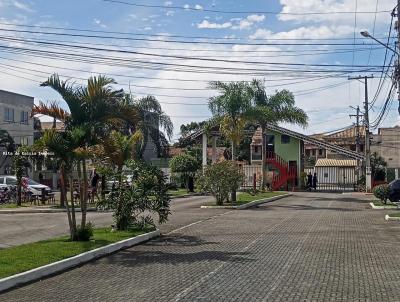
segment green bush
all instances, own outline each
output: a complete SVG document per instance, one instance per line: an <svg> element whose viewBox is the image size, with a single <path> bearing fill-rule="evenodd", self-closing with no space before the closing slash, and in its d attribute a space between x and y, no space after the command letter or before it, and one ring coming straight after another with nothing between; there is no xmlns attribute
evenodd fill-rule
<svg viewBox="0 0 400 302"><path fill-rule="evenodd" d="M90 222L88 222L84 227L78 226L77 231L77 237L78 241L89 241L92 236L93 238L94 228L94 224L93 224Z"/></svg>
<svg viewBox="0 0 400 302"><path fill-rule="evenodd" d="M144 162L132 161L126 162L126 167L132 177L132 183L128 186L122 186L106 196L105 200L99 202L98 206L103 209L110 209L114 211L114 218L117 230L126 230L130 228L138 228L143 229L150 226L155 227L155 223L152 218L154 214L158 215L158 222L162 223L166 222L170 213L169 207L170 199L168 192L168 187L166 183L166 178L161 170ZM115 178L119 179L122 175L116 175Z"/></svg>
<svg viewBox="0 0 400 302"><path fill-rule="evenodd" d="M386 204L387 200L389 196L389 188L387 184L383 184L375 187L373 191L375 197L379 199L384 203Z"/></svg>
<svg viewBox="0 0 400 302"><path fill-rule="evenodd" d="M229 201L229 196L232 191L236 191L240 186L243 181L244 176L239 170L237 166L233 163L229 161L224 161L207 167L199 174L198 181L198 188L203 192L210 193L215 197L217 205L222 205L225 201Z"/></svg>
<svg viewBox="0 0 400 302"><path fill-rule="evenodd" d="M194 176L196 172L200 167L200 163L197 158L191 155L187 154L181 154L174 157L170 160L169 165L171 172L180 174L187 190L193 193L193 189Z"/></svg>

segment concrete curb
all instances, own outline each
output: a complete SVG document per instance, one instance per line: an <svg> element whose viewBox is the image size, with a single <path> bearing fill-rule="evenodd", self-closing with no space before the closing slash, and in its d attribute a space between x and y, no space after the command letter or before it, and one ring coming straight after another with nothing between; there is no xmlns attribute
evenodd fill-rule
<svg viewBox="0 0 400 302"><path fill-rule="evenodd" d="M195 193L193 194L188 194L179 196L175 196L171 197L171 200L177 199L181 199L186 198L198 196L206 196L206 195L199 193Z"/></svg>
<svg viewBox="0 0 400 302"><path fill-rule="evenodd" d="M261 204L275 201L292 195L291 193L287 193L289 194L285 194L268 198L257 200L238 206L204 206L206 205L201 206L201 208L206 209L235 209L240 210L249 208Z"/></svg>
<svg viewBox="0 0 400 302"><path fill-rule="evenodd" d="M24 272L8 277L0 279L0 293L6 290L34 281L47 277L54 274L59 273L101 257L108 255L117 251L131 247L147 241L159 236L160 236L160 230L158 230L121 241L102 247L62 260Z"/></svg>
<svg viewBox="0 0 400 302"><path fill-rule="evenodd" d="M390 217L389 215L385 215L385 220L388 221L400 221L400 217Z"/></svg>
<svg viewBox="0 0 400 302"><path fill-rule="evenodd" d="M53 208L47 208L39 209L41 208L33 209L20 209L22 210L14 209L1 209L0 211L0 215L3 214L28 214L47 213L67 213L66 209ZM94 208L90 208L92 209L87 209L87 212L110 212L112 211L108 211L98 210ZM75 209L76 214L81 212L81 210L79 209Z"/></svg>
<svg viewBox="0 0 400 302"><path fill-rule="evenodd" d="M372 209L380 210L383 209L398 209L398 207L396 206L375 206L372 201L371 203L369 203Z"/></svg>

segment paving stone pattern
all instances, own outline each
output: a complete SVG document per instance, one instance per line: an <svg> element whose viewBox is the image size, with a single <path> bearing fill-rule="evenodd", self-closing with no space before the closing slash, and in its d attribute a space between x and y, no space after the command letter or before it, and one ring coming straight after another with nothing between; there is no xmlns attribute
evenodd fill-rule
<svg viewBox="0 0 400 302"><path fill-rule="evenodd" d="M0 296L0 301L400 301L400 224L396 222L385 222L381 211L369 210L368 204L351 195L308 193L297 193L293 196L248 210L220 212L218 216L163 236L144 245L123 251L59 275L8 292Z"/></svg>

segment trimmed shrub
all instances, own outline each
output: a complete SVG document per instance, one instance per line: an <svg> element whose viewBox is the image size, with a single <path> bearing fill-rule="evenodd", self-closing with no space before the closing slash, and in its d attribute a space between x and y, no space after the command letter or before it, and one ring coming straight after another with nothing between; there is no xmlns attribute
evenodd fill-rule
<svg viewBox="0 0 400 302"><path fill-rule="evenodd" d="M389 188L387 184L383 184L375 187L374 188L373 192L375 197L379 199L384 203L386 204L387 200L389 196Z"/></svg>
<svg viewBox="0 0 400 302"><path fill-rule="evenodd" d="M199 176L198 181L198 186L201 191L212 194L215 197L217 205L222 205L225 201L229 201L229 196L232 191L236 191L240 186L243 181L244 176L235 164L229 161L223 161L206 167Z"/></svg>
<svg viewBox="0 0 400 302"><path fill-rule="evenodd" d="M90 222L88 222L85 226L85 227L78 226L77 231L77 237L78 241L89 241L92 236L93 238L94 228L94 224Z"/></svg>

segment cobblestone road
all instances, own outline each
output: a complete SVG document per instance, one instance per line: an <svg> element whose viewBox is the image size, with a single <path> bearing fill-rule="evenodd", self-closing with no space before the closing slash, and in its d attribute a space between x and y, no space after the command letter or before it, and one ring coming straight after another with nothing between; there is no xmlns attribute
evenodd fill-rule
<svg viewBox="0 0 400 302"><path fill-rule="evenodd" d="M57 276L0 295L0 301L243 301L400 301L400 224L393 222L385 222L381 211L369 210L367 204L350 195L317 194L300 194L249 210L220 212L218 216L165 235L144 245L120 252ZM189 222L189 216L195 217L195 213L207 213L190 208L185 219ZM185 215L183 210L179 215Z"/></svg>

